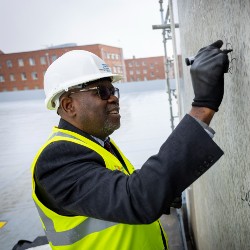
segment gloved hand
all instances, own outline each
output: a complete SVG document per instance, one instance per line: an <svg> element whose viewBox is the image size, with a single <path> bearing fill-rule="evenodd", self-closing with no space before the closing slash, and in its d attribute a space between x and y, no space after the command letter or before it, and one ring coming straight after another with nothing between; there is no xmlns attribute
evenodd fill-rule
<svg viewBox="0 0 250 250"><path fill-rule="evenodd" d="M195 96L193 101L192 106L205 107L209 108L217 112L220 105L222 101L224 93L224 73L228 73L229 62L227 53L231 52L233 50L220 50L223 44L223 43L220 39L212 44L199 50L195 58L190 70L192 81L194 93Z"/></svg>

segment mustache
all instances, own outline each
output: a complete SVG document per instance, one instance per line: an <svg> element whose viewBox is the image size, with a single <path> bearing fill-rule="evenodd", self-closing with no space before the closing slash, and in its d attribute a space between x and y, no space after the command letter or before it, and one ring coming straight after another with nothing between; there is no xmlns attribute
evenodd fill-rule
<svg viewBox="0 0 250 250"><path fill-rule="evenodd" d="M120 109L119 104L114 104L107 107L107 112L110 112L115 111L119 112Z"/></svg>

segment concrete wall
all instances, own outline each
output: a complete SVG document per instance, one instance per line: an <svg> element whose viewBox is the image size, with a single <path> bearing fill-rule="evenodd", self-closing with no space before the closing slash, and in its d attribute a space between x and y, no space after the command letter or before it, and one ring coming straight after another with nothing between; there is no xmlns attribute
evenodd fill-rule
<svg viewBox="0 0 250 250"><path fill-rule="evenodd" d="M215 129L216 133L214 140L221 146L225 153L221 160L189 188L188 193L190 220L196 244L198 250L229 250L233 249L250 250L250 0L178 0L178 9L180 29L180 35L184 84L180 86L180 103L184 104L182 108L185 112L189 111L193 96L193 92L188 67L184 65L184 58L195 54L200 48L220 39L231 44L227 46L233 49L232 57L237 59L230 63L232 74L228 73L225 77L225 90L224 99L219 111L215 116L210 126Z"/></svg>

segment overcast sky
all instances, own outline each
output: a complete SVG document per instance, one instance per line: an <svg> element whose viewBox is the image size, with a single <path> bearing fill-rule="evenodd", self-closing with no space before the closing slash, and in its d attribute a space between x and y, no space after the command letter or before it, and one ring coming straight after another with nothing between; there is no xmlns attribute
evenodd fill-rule
<svg viewBox="0 0 250 250"><path fill-rule="evenodd" d="M95 44L99 43L113 46L122 47L125 58L130 58L134 55L137 57L144 57L164 55L161 30L153 30L152 25L161 23L160 5L158 0L0 0L0 22L1 26L0 49L5 53L10 53L44 49L48 46L69 43L77 43L77 45ZM166 12L166 7L167 1L164 1L164 7Z"/></svg>

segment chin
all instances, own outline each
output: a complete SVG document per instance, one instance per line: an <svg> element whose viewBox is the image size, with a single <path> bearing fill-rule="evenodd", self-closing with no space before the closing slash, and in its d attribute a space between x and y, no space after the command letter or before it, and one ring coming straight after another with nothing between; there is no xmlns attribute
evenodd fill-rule
<svg viewBox="0 0 250 250"><path fill-rule="evenodd" d="M111 135L114 131L120 128L120 122L115 124L114 123L110 124L106 124L106 126L104 126L104 130L107 135L107 136Z"/></svg>

